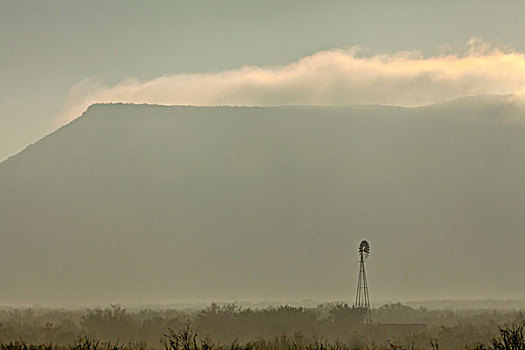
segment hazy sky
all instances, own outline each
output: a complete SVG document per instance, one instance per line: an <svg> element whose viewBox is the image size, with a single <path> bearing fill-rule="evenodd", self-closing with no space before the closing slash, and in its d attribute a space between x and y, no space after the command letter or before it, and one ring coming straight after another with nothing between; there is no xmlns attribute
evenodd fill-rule
<svg viewBox="0 0 525 350"><path fill-rule="evenodd" d="M418 50L428 56L444 52L465 52L466 43L474 37L499 47L510 47L519 52L525 52L525 21L520 14L525 13L525 1L334 1L329 2L311 1L139 1L16 1L0 0L0 126L0 159L7 157L57 127L57 115L63 114L72 87L88 79L110 87L130 76L145 82L162 76L185 73L216 73L239 68L244 65L261 66L284 66L324 50L347 48L357 46L365 48L367 55L390 54L399 55L399 51ZM318 103L319 99L298 99L298 103ZM330 96L325 103L341 101ZM353 98L350 103L370 102ZM505 84L502 93L513 89ZM507 77L513 73L506 71L502 75ZM498 93L490 89L481 93ZM218 102L237 101L230 98ZM482 80L490 85L493 80Z"/></svg>

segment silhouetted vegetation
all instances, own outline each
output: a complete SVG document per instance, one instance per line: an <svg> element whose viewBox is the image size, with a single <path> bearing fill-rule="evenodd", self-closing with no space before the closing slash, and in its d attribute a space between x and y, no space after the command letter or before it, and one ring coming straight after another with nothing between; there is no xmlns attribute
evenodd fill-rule
<svg viewBox="0 0 525 350"><path fill-rule="evenodd" d="M338 350L363 349L411 349L520 350L525 349L523 315L520 311L468 310L461 311L416 309L400 304L389 304L373 310L372 317L376 323L425 323L429 326L424 331L390 334L375 326L366 327L360 324L361 312L343 303L324 304L314 308L279 306L262 309L243 308L234 303L226 304L213 304L202 310L143 310L129 311L117 305L104 309L76 310L60 310L24 309L0 310L0 350L85 350L163 349L168 350Z"/></svg>

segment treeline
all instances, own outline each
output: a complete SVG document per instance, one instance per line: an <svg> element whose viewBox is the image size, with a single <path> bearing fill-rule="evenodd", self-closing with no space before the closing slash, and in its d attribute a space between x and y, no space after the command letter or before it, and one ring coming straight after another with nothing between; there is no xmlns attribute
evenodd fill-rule
<svg viewBox="0 0 525 350"><path fill-rule="evenodd" d="M117 305L108 308L75 311L67 310L18 309L0 310L0 343L7 347L30 347L26 344L49 344L45 346L99 350L112 348L162 348L177 336L189 332L195 341L192 349L183 346L183 350L220 350L227 344L229 350L233 347L250 346L254 349L275 349L314 350L320 347L324 349L377 348L388 346L406 346L424 349L431 348L432 344L438 344L443 349L462 349L473 344L489 344L499 333L498 325L519 324L525 319L523 313L518 311L473 310L465 311L415 309L399 304L389 304L372 310L372 319L378 323L416 322L428 324L427 331L411 334L379 334L361 325L361 312L343 303L331 303L312 308L281 306L258 309L242 308L235 304L214 304L200 311L164 310L146 310L129 311Z"/></svg>

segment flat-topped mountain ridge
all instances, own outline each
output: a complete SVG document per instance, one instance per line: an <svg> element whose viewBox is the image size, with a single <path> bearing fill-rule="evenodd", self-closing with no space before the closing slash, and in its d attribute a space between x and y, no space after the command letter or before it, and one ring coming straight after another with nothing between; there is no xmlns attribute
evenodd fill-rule
<svg viewBox="0 0 525 350"><path fill-rule="evenodd" d="M521 123L522 108L504 98L486 98L415 108L371 106L329 107L208 107L105 104L91 106L84 115L0 164L0 303L84 301L167 302L234 299L253 300L264 299L265 292L277 299L305 298L353 300L357 270L357 243L366 237L373 248L368 263L371 298L384 299L495 297L521 297L525 282L521 267L525 200L525 123Z"/></svg>

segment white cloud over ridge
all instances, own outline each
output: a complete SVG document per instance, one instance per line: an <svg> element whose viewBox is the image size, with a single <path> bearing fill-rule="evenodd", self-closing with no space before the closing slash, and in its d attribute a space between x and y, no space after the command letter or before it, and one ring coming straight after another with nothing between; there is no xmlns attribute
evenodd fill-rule
<svg viewBox="0 0 525 350"><path fill-rule="evenodd" d="M321 51L284 66L268 67L248 66L217 73L181 74L166 75L147 81L140 81L135 78L128 78L115 85L110 86L92 79L86 79L73 87L57 119L59 124L67 123L80 115L92 103L143 103L167 105L234 105L257 106L296 105L339 105L374 104L404 106L417 106L441 102L465 96L492 94L496 95L519 94L525 91L525 54L513 50L494 47L479 40L471 39L467 48L461 53L424 56L416 52L406 52L361 56L359 47Z"/></svg>

